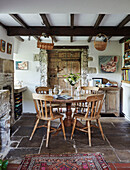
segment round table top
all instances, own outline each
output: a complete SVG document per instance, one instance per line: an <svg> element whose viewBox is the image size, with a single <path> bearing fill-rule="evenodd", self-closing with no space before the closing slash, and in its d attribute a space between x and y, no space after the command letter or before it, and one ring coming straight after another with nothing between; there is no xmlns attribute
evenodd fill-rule
<svg viewBox="0 0 130 170"><path fill-rule="evenodd" d="M92 96L96 94L83 94L85 95L76 96L72 96L72 99L66 99L68 100L64 99L65 100L61 99L53 99L54 103L67 103L80 102L85 102L88 96Z"/></svg>

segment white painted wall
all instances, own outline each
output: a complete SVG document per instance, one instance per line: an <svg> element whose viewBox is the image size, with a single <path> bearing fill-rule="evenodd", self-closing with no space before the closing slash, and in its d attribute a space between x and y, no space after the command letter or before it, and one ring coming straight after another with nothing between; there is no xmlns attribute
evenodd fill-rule
<svg viewBox="0 0 130 170"><path fill-rule="evenodd" d="M96 67L97 71L97 74L89 74L88 79L94 77L98 77L105 78L109 80L118 82L118 86L122 85L121 84L121 69L122 53L122 45L117 41L112 41L108 42L106 49L103 51L99 51L94 48L94 44L92 42L89 47L90 47L89 50L89 56L92 57L93 57L93 61L90 61L89 63L89 67ZM119 68L117 73L99 73L98 66L99 61L98 60L98 56L111 56L113 55L117 56L116 55L120 56L119 64Z"/></svg>
<svg viewBox="0 0 130 170"><path fill-rule="evenodd" d="M7 36L7 31L3 28L0 26L0 41L1 39L5 41L6 41L6 43L5 52L1 52L0 50L0 58L2 58L12 60L13 58L14 44L14 38L12 37ZM11 54L7 54L7 43L13 44L12 45L12 53Z"/></svg>
<svg viewBox="0 0 130 170"><path fill-rule="evenodd" d="M14 55L14 61L18 61L28 61L29 65L29 69L27 70L18 70L14 69L15 71L14 77L15 81L23 81L23 85L28 87L28 90L24 92L23 93L23 112L27 112L34 113L35 111L33 102L32 97L32 93L35 92L35 86L39 86L40 84L40 72L38 72L36 71L36 67L39 66L39 62L37 61L33 61L33 55L39 53L39 49L37 47L36 49L37 43L36 41L26 41L24 42L19 42L18 49L15 51L18 51L18 53ZM14 66L16 69L16 65L15 62L14 62Z"/></svg>
<svg viewBox="0 0 130 170"><path fill-rule="evenodd" d="M14 60L20 61L29 61L29 70L15 70L15 80L21 80L25 83L23 84L28 86L28 90L27 91L23 93L24 102L23 103L23 112L28 112L33 113L35 112L34 107L34 105L32 99L32 92L34 92L35 88L35 86L39 86L40 84L40 72L36 72L36 66L40 65L39 64L38 62L34 61L33 60L33 55L39 53L39 49L35 46L37 46L35 39L34 41L30 41L26 40L25 42L19 42L17 50L16 50L18 53L14 55ZM58 41L55 45L88 45L90 46L89 51L90 56L92 56L94 60L89 62L89 66L93 67L97 67L98 70L98 56L101 55L120 55L120 57L122 53L122 49L121 44L120 44L117 42L109 42L107 47L105 51L101 52L94 49L93 42L89 43L88 43L85 41L81 41L77 42L77 41L72 43L63 41L62 42ZM89 78L96 77L103 77L109 79L113 81L117 81L120 85L121 79L121 70L119 67L119 72L115 74L116 73L108 74L89 74Z"/></svg>
<svg viewBox="0 0 130 170"><path fill-rule="evenodd" d="M123 93L123 113L125 114L126 118L128 118L130 121L130 84L124 83L122 83Z"/></svg>

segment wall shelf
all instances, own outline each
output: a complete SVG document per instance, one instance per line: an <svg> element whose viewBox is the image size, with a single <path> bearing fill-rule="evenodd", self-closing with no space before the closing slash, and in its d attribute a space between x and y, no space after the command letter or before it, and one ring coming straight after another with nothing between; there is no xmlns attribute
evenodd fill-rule
<svg viewBox="0 0 130 170"><path fill-rule="evenodd" d="M124 80L123 80L120 82L130 84L130 81Z"/></svg>
<svg viewBox="0 0 130 170"><path fill-rule="evenodd" d="M130 67L124 67L120 70L126 70L130 69Z"/></svg>

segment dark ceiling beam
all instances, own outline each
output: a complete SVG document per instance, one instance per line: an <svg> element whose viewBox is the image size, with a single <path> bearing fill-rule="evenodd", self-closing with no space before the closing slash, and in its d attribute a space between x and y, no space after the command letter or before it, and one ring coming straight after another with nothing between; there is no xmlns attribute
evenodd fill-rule
<svg viewBox="0 0 130 170"><path fill-rule="evenodd" d="M38 42L39 38L38 36L37 36L33 36Z"/></svg>
<svg viewBox="0 0 130 170"><path fill-rule="evenodd" d="M19 36L15 36L15 38L22 42L24 42L24 39Z"/></svg>
<svg viewBox="0 0 130 170"><path fill-rule="evenodd" d="M73 36L70 37L70 42L73 42Z"/></svg>
<svg viewBox="0 0 130 170"><path fill-rule="evenodd" d="M87 46L54 46L53 50L54 49L89 49L89 46L85 45Z"/></svg>
<svg viewBox="0 0 130 170"><path fill-rule="evenodd" d="M70 21L71 25L70 25L73 30L74 26L74 14L70 14ZM73 42L73 36L70 37L70 42Z"/></svg>
<svg viewBox="0 0 130 170"><path fill-rule="evenodd" d="M0 22L0 26L1 26L5 29L7 29L6 25L4 25L4 24Z"/></svg>
<svg viewBox="0 0 130 170"><path fill-rule="evenodd" d="M127 15L118 25L117 27L120 28L127 24L130 20L130 15Z"/></svg>
<svg viewBox="0 0 130 170"><path fill-rule="evenodd" d="M2 26L7 32L7 26L0 22L0 26ZM17 38L19 41L23 42L25 40L23 39L19 36L16 36L18 37L14 37Z"/></svg>
<svg viewBox="0 0 130 170"><path fill-rule="evenodd" d="M130 20L130 15L128 15L117 25L117 29L124 27ZM108 39L109 40L112 36L109 36Z"/></svg>
<svg viewBox="0 0 130 170"><path fill-rule="evenodd" d="M45 24L46 27L49 28L50 28L50 25L46 16L46 14L40 14L41 17L43 22L43 26Z"/></svg>
<svg viewBox="0 0 130 170"><path fill-rule="evenodd" d="M22 27L27 28L28 28L28 25L20 18L18 14L9 14L15 21L19 23Z"/></svg>
<svg viewBox="0 0 130 170"><path fill-rule="evenodd" d="M28 29L21 27L7 27L7 34L10 36L32 36L36 35L38 36L42 34L43 32L49 35L56 36L95 36L100 33L105 34L107 36L130 36L130 27L123 27L120 29L115 28L117 27L98 27L96 30L95 28L90 26L86 27L76 27L75 25L74 29L72 29L68 26L51 26L50 28L42 27L29 27L29 29Z"/></svg>
<svg viewBox="0 0 130 170"><path fill-rule="evenodd" d="M20 18L18 14L9 14L11 17L23 27L27 29L30 27ZM37 40L39 40L37 39L39 38L34 35L33 37Z"/></svg>
<svg viewBox="0 0 130 170"><path fill-rule="evenodd" d="M125 36L125 37L120 39L119 42L119 43L123 43L128 39L130 39L130 36Z"/></svg>
<svg viewBox="0 0 130 170"><path fill-rule="evenodd" d="M40 14L41 18L42 18L43 24L45 24L46 27L49 28L51 27L46 15L47 14ZM55 36L52 36L54 42L57 42L57 40Z"/></svg>
<svg viewBox="0 0 130 170"><path fill-rule="evenodd" d="M105 15L106 14L99 14L97 19L94 25L95 30L97 27L98 29L98 27L103 19ZM92 38L92 37L91 35L88 39L88 42L91 42Z"/></svg>

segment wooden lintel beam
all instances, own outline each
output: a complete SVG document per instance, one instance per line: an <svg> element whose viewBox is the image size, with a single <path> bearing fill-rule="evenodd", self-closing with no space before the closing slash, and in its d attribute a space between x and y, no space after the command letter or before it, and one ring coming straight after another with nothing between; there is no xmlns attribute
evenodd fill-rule
<svg viewBox="0 0 130 170"><path fill-rule="evenodd" d="M10 14L11 17L23 27L26 28L28 28L28 25L20 18L18 14Z"/></svg>
<svg viewBox="0 0 130 170"><path fill-rule="evenodd" d="M105 15L106 14L99 14L97 19L94 25L94 28L98 28L98 27L103 19ZM88 38L88 42L91 42L93 36L91 36Z"/></svg>
<svg viewBox="0 0 130 170"><path fill-rule="evenodd" d="M36 35L38 36L42 34L43 32L49 35L56 36L95 36L100 33L105 34L107 36L130 36L130 27L125 27L118 29L116 28L118 27L98 27L96 30L95 28L90 26L86 27L76 27L76 25L74 29L72 29L68 26L54 26L49 28L43 27L29 27L28 29L21 27L13 27L9 26L11 27L7 27L7 34L10 36L36 36Z"/></svg>

